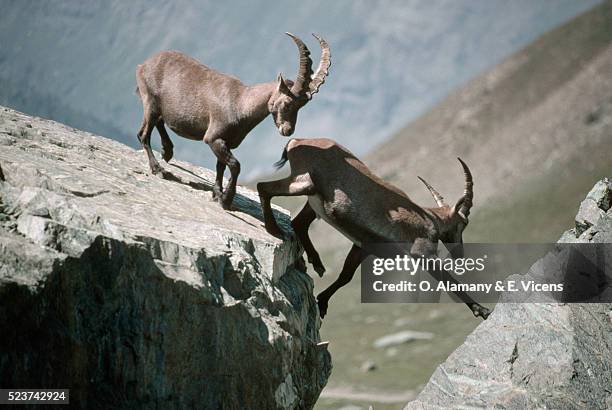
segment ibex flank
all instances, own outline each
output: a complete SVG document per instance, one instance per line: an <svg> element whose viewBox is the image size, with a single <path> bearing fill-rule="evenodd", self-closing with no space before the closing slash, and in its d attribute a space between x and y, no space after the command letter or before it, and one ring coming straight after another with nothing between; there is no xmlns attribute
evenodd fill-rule
<svg viewBox="0 0 612 410"><path fill-rule="evenodd" d="M309 101L325 81L331 62L330 49L325 40L313 34L320 44L322 50L319 67L313 75L310 53L304 42L294 35L288 33L299 49L299 69L295 81L286 80L279 74L276 81L247 86L235 77L218 72L179 52L173 51L163 51L151 57L136 68L137 91L143 104L144 114L138 137L147 155L152 173L157 174L163 171L153 154L150 144L151 131L156 127L161 137L163 158L167 163L173 156L173 145L165 128L165 124L182 137L207 143L217 157L216 180L213 192L213 198L220 201L224 209L230 209L236 190L237 178L240 172L240 164L231 151L239 146L248 133L270 113L281 135L289 136L294 132L298 110ZM226 166L230 169L229 184L223 192L223 176Z"/></svg>
<svg viewBox="0 0 612 410"><path fill-rule="evenodd" d="M463 257L462 234L467 225L473 198L473 178L468 166L459 159L464 172L465 184L464 194L453 207L446 204L443 199L429 184L425 183L435 199L437 207L422 207L414 203L404 192L373 174L366 165L345 148L330 139L291 139L287 145L278 164L279 169L288 160L291 167L291 175L285 179L259 183L257 187L263 208L266 231L274 235L283 236L273 216L270 199L275 196L308 196L308 200L301 211L292 221L292 226L307 255L309 261L321 277L325 270L320 258L308 235L308 227L319 216L353 242L338 279L317 296L321 318L326 315L329 300L338 289L350 282L356 269L368 255L363 247L367 244L391 242L401 242L412 243L410 254L415 257L437 258L438 240L449 248L452 257ZM456 292L457 296L471 309L475 316L488 317L489 310L474 301L465 292ZM435 279L455 281L446 271L429 271Z"/></svg>

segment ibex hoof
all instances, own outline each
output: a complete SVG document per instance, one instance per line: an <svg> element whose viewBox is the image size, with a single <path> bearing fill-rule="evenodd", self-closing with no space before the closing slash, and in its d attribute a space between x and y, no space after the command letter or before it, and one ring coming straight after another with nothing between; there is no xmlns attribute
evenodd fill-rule
<svg viewBox="0 0 612 410"><path fill-rule="evenodd" d="M314 269L317 273L319 277L323 277L324 274L326 270L324 266L321 263L320 265L314 264L313 267Z"/></svg>
<svg viewBox="0 0 612 410"><path fill-rule="evenodd" d="M221 199L221 201L220 202L223 209L228 211L232 209L232 201L228 201Z"/></svg>
<svg viewBox="0 0 612 410"><path fill-rule="evenodd" d="M317 299L317 304L318 306L321 319L322 319L326 316L328 307L328 303L327 300Z"/></svg>
<svg viewBox="0 0 612 410"><path fill-rule="evenodd" d="M235 194L235 192L227 191L221 196L220 201L222 206L224 210L231 210L233 201Z"/></svg>
<svg viewBox="0 0 612 410"><path fill-rule="evenodd" d="M156 164L151 166L151 170L152 174L157 175L162 175L163 177L163 168L158 164Z"/></svg>
<svg viewBox="0 0 612 410"><path fill-rule="evenodd" d="M472 311L475 317L481 317L485 320L487 319L491 312L489 309L478 304L472 306Z"/></svg>
<svg viewBox="0 0 612 410"><path fill-rule="evenodd" d="M319 277L323 277L324 272L325 274L326 269L323 264L319 257L317 255L317 257L312 259L311 261L309 258L309 261L312 265L314 269L317 273Z"/></svg>
<svg viewBox="0 0 612 410"><path fill-rule="evenodd" d="M163 158L165 162L169 162L173 157L173 147L167 147L169 148L163 147L161 153Z"/></svg>

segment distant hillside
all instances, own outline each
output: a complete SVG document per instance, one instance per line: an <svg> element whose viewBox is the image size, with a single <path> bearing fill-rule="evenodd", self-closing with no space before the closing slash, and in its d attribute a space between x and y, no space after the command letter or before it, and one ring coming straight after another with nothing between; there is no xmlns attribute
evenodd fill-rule
<svg viewBox="0 0 612 410"><path fill-rule="evenodd" d="M415 175L422 175L450 201L458 199L462 186L460 168L455 157L460 156L469 164L474 174L476 195L472 222L468 231L472 240L520 241L531 240L539 241L554 240L572 219L573 211L581 196L595 181L612 172L612 2L608 1L591 11L548 33L498 66L473 80L378 147L365 161L384 177L396 183L422 203L433 202Z"/></svg>
<svg viewBox="0 0 612 410"><path fill-rule="evenodd" d="M311 49L316 64L319 53L311 32L320 32L331 44L333 62L329 79L314 101L301 111L296 132L297 136L326 135L339 139L361 155L476 73L498 62L542 33L597 4L600 0L528 0L430 1L426 0L330 1L325 0L272 2L265 0L223 2L207 0L67 2L63 0L3 1L0 19L0 103L36 115L45 116L137 146L136 134L142 117L142 108L135 94L135 67L151 54L164 49L182 50L215 68L237 76L248 84L273 80L280 71L289 79L295 76L298 62L296 48L283 32L290 31L300 35ZM243 163L243 178L270 169L286 141L279 135L270 119L266 119L242 145L237 156ZM203 144L177 138L175 151L177 158L214 166L214 157Z"/></svg>

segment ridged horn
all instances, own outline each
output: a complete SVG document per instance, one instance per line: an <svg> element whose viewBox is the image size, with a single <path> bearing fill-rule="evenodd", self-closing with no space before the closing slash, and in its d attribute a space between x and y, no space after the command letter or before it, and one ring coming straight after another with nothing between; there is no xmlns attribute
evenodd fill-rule
<svg viewBox="0 0 612 410"><path fill-rule="evenodd" d="M308 94L309 100L316 93L318 92L322 84L324 83L329 71L331 64L331 54L329 46L327 42L323 38L316 34L312 33L312 34L318 41L320 45L321 49L321 56L318 68L312 77L312 81L310 83L310 89Z"/></svg>
<svg viewBox="0 0 612 410"><path fill-rule="evenodd" d="M439 207L443 207L446 206L446 202L445 204L444 199L429 183L419 176L418 177L418 178L428 189L432 195L436 203Z"/></svg>
<svg viewBox="0 0 612 410"><path fill-rule="evenodd" d="M292 93L297 96L303 96L307 95L310 89L309 86L311 83L313 71L312 70L312 61L310 57L310 52L304 42L299 38L291 33L287 32L285 33L292 38L299 50L299 67L297 76L291 90Z"/></svg>
<svg viewBox="0 0 612 410"><path fill-rule="evenodd" d="M457 158L461 164L464 172L465 183L464 194L459 200L455 206L456 211L463 219L467 220L470 213L470 210L473 204L473 178L470 170L466 163L460 158Z"/></svg>

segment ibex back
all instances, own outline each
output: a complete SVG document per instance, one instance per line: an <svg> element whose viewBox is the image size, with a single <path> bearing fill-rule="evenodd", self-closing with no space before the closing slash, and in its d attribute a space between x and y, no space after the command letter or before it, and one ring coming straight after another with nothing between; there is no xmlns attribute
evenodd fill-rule
<svg viewBox="0 0 612 410"><path fill-rule="evenodd" d="M247 86L235 77L218 72L179 52L166 51L155 54L136 68L137 91L142 101L144 112L143 120L138 136L147 154L151 170L155 175L163 171L153 154L150 144L151 131L156 127L161 137L163 159L167 162L173 157L173 145L165 129L164 123L179 135L188 139L205 141L217 157L216 176L213 198L220 200L224 208L229 209L235 195L237 178L240 171L240 164L230 150L238 147L249 132L267 116L271 114L281 135L288 136L294 132L298 110L308 102L324 82L331 63L330 51L326 41L315 35L322 49L320 63L317 70L313 75L310 53L305 44L294 35L287 33L294 41L299 49L300 63L296 81L285 80L280 73L276 81ZM223 176L226 166L230 168L230 179L227 189L223 191Z"/></svg>
<svg viewBox="0 0 612 410"><path fill-rule="evenodd" d="M278 166L289 160L292 175L282 180L258 183L257 187L263 208L266 231L274 235L283 236L272 214L270 199L275 196L291 196L308 195L308 201L292 222L294 230L307 255L309 261L321 277L325 269L308 235L308 227L319 216L353 242L338 279L317 296L321 317L325 316L331 296L340 288L350 282L357 268L367 255L362 246L368 244L391 242L407 242L412 244L410 255L437 258L438 240L448 246L452 257L463 257L462 234L468 223L468 218L473 198L473 184L471 172L466 164L460 160L465 176L465 193L453 207L448 206L434 189L426 183L438 206L433 208L422 207L414 203L404 192L373 174L367 166L346 149L330 139L292 139L287 145ZM488 309L475 302L465 292L456 292L476 316L487 317L489 313ZM429 271L434 278L455 281L446 271Z"/></svg>

